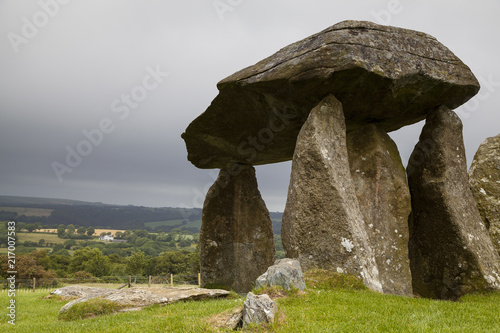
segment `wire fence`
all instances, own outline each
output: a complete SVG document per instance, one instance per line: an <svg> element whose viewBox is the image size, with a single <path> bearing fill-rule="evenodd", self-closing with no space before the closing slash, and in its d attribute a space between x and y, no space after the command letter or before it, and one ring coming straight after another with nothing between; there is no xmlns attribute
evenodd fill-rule
<svg viewBox="0 0 500 333"><path fill-rule="evenodd" d="M195 287L199 287L201 283L200 274L194 275L176 275L170 274L159 276L117 276L95 277L67 278L43 278L21 279L16 279L13 287L11 280L3 279L0 292L5 293L14 288L18 292L52 291L59 288L75 284L100 287L120 288L133 287L183 287L188 286Z"/></svg>

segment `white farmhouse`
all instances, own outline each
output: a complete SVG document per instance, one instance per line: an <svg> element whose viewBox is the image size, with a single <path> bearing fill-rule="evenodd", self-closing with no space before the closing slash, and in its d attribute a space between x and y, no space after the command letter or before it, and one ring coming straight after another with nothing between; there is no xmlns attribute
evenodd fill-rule
<svg viewBox="0 0 500 333"><path fill-rule="evenodd" d="M114 238L114 236L112 235L103 235L105 236L101 236L100 235L99 240L104 241L108 241L113 242Z"/></svg>

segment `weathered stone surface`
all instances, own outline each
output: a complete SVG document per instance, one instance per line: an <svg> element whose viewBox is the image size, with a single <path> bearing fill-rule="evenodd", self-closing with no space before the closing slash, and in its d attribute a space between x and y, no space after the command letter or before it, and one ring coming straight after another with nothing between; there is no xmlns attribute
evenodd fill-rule
<svg viewBox="0 0 500 333"><path fill-rule="evenodd" d="M291 290L292 287L303 291L306 287L303 273L299 262L300 261L288 258L276 260L274 265L268 268L266 272L260 276L256 281L256 287L279 286L286 290Z"/></svg>
<svg viewBox="0 0 500 333"><path fill-rule="evenodd" d="M78 285L72 285L61 288L57 289L51 292L51 295L56 295L64 298L79 297L79 298L84 297L96 295L99 296L116 291L114 289L104 288L90 287Z"/></svg>
<svg viewBox="0 0 500 333"><path fill-rule="evenodd" d="M376 125L370 124L348 133L347 138L347 145L351 174L355 185L357 198L362 212L370 241L375 253L380 279L384 293L407 295L412 295L412 282L408 254L408 217L411 211L411 201L404 168L396 145L386 132L379 129Z"/></svg>
<svg viewBox="0 0 500 333"><path fill-rule="evenodd" d="M258 325L272 323L278 310L276 303L266 294L260 295L254 295L253 293L249 292L246 299L244 303L243 314L243 328L246 328L249 324L254 324Z"/></svg>
<svg viewBox="0 0 500 333"><path fill-rule="evenodd" d="M324 268L361 276L368 287L375 290L382 291L374 253L371 247L362 215L360 211L349 167L344 118L340 102L334 97L330 95L313 109L298 136L292 165L292 169L287 201L282 222L282 241L288 258L298 258L303 269Z"/></svg>
<svg viewBox="0 0 500 333"><path fill-rule="evenodd" d="M214 328L235 330L242 326L243 312L243 308L242 306L227 310L210 318L207 322Z"/></svg>
<svg viewBox="0 0 500 333"><path fill-rule="evenodd" d="M448 49L431 36L423 33L394 27L378 25L370 22L344 21L282 49L273 55L252 66L242 70L221 81L218 85L219 93L207 110L190 124L183 135L188 151L188 159L196 166L202 168L223 168L229 161L257 165L284 161L292 159L297 135L308 116L310 110L329 94L335 95L343 104L346 122L349 130L365 123L377 123L380 128L388 132L424 119L427 113L442 104L452 109L464 103L478 92L479 84L469 68L464 64Z"/></svg>
<svg viewBox="0 0 500 333"><path fill-rule="evenodd" d="M274 263L275 251L272 224L268 211L258 189L254 167L247 165L234 165L220 171L218 178L207 194L203 209L200 242L201 279L204 286L211 285L228 287L240 293L247 292L253 288L256 279L270 266Z"/></svg>
<svg viewBox="0 0 500 333"><path fill-rule="evenodd" d="M410 158L407 170L412 202L412 217L410 221L410 240L409 244L410 264L413 281L413 290L421 296L442 299L455 299L467 293L479 290L500 288L500 259L482 220L469 187L461 121L455 113L443 106L429 114L419 140Z"/></svg>
<svg viewBox="0 0 500 333"><path fill-rule="evenodd" d="M469 172L469 178L471 189L475 199L483 221L488 229L498 253L500 254L500 134L495 137L487 138L480 146L473 159Z"/></svg>
<svg viewBox="0 0 500 333"><path fill-rule="evenodd" d="M97 288L78 286L70 286L55 290L51 294L67 297L82 296L79 298L71 301L65 305L60 309L60 313L66 312L74 305L80 303L99 297L108 300L117 302L118 304L136 308L141 308L157 304L164 305L174 303L179 301L202 300L202 299L224 297L230 293L226 290L195 288L138 288L120 289Z"/></svg>

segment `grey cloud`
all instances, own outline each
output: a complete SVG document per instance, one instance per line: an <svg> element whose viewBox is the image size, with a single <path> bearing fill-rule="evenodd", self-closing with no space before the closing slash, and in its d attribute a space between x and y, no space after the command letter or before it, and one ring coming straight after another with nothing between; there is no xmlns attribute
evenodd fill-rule
<svg viewBox="0 0 500 333"><path fill-rule="evenodd" d="M163 1L159 0L107 2L89 1L73 1L66 5L16 54L7 37L8 32L20 33L23 15L29 19L40 9L38 2L0 2L0 189L0 194L56 197L124 204L136 204L148 206L200 206L205 192L214 181L218 170L199 170L190 164L180 135L189 123L206 109L217 93L216 82L240 69L253 64L287 45L345 19L377 20L373 13L387 13L389 1L334 1L262 0L242 1L220 19L211 1ZM477 76L500 83L500 66L497 61L498 45L491 41L491 35L500 28L495 16L500 8L498 1L482 1L481 5L465 1L443 1L426 4L401 1L401 10L390 17L390 24L423 31L435 36L468 64ZM498 111L500 84L489 87L484 84L478 103L461 108L469 162L479 145L486 137L498 134L500 119ZM67 145L74 148L86 137L81 133L98 127L101 120L109 117L115 127L72 172L65 175L61 184L50 165L55 161L64 163ZM287 192L290 162L257 168L261 191L270 210L283 210ZM148 96L123 120L112 109L111 103L142 83L147 66L158 66L169 74L157 89L148 92ZM397 142L404 160L410 155L420 130L420 124L391 134Z"/></svg>

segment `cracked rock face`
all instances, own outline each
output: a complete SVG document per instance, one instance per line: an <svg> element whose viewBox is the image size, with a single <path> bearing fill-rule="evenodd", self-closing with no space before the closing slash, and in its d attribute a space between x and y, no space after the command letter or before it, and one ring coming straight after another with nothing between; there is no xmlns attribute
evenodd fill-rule
<svg viewBox="0 0 500 333"><path fill-rule="evenodd" d="M256 165L286 161L292 158L297 136L311 109L329 94L333 94L342 103L348 131L366 123L376 123L380 129L388 132L424 119L430 111L441 105L454 109L467 101L479 91L479 84L469 68L448 49L431 36L420 32L375 24L370 22L344 21L284 48L271 56L222 80L218 85L219 93L207 110L190 124L182 136L186 142L189 160L198 168L223 168L227 163L234 162Z"/></svg>
<svg viewBox="0 0 500 333"><path fill-rule="evenodd" d="M233 165L232 167L222 169L216 181L207 193L203 209L200 237L200 247L201 279L204 286L220 286L228 287L240 293L248 292L253 288L255 280L266 271L269 266L273 265L275 253L272 222L268 211L258 189L254 167L247 165Z"/></svg>
<svg viewBox="0 0 500 333"><path fill-rule="evenodd" d="M410 158L407 169L413 211L410 220L410 235L409 250L414 292L424 297L454 300L467 293L490 289L500 289L500 258L482 220L469 187L461 121L455 113L443 106L429 114L419 140Z"/></svg>
<svg viewBox="0 0 500 333"><path fill-rule="evenodd" d="M328 96L312 110L306 122L299 133L293 160L287 201L282 222L282 239L287 257L298 259L303 269L322 268L360 276L368 287L375 290L382 291L374 253L371 247L359 206L349 168L344 118L340 102L332 96Z"/></svg>
<svg viewBox="0 0 500 333"><path fill-rule="evenodd" d="M483 221L488 229L490 235L499 254L500 254L500 134L495 137L487 138L480 146L473 159L469 172L469 180L473 194Z"/></svg>
<svg viewBox="0 0 500 333"><path fill-rule="evenodd" d="M272 323L274 320L278 310L276 303L266 294L260 295L255 295L250 292L247 294L247 298L244 303L243 310L242 326L244 330L248 325L253 324L259 325Z"/></svg>
<svg viewBox="0 0 500 333"><path fill-rule="evenodd" d="M299 261L288 258L277 260L274 265L268 268L267 271L258 278L255 285L256 288L265 287L279 286L286 290L290 290L294 288L302 291L306 288L304 276Z"/></svg>
<svg viewBox="0 0 500 333"><path fill-rule="evenodd" d="M411 210L411 201L404 168L397 147L388 134L381 130L376 125L370 124L348 133L347 138L347 143L351 173L355 186L360 209L363 215L367 232L376 255L376 260L384 293L412 296L412 282L408 254L408 220Z"/></svg>

